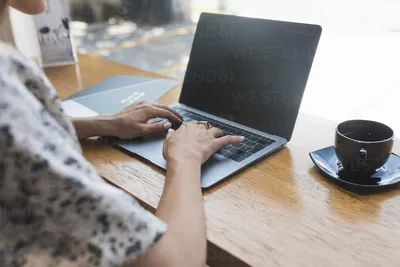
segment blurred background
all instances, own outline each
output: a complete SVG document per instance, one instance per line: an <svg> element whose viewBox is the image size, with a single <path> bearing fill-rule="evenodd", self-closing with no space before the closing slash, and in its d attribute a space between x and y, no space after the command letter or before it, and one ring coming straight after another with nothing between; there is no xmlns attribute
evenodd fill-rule
<svg viewBox="0 0 400 267"><path fill-rule="evenodd" d="M64 1L71 18L71 28L74 44L78 52L104 58L170 76L182 80L185 72L199 14L203 12L224 13L245 16L319 24L323 29L322 36L301 108L303 112L309 113L337 121L353 118L362 118L375 119L389 124L400 131L400 122L397 118L397 101L400 97L400 0L169 0L59 0ZM28 20L23 20L21 15L14 12L11 17L17 22L14 28L16 39L24 53L34 56L37 50L27 29L32 27Z"/></svg>
<svg viewBox="0 0 400 267"><path fill-rule="evenodd" d="M345 37L356 36L362 37L369 36L371 40L366 40L366 47L376 36L388 38L387 43L392 42L389 36L400 36L400 2L395 0L255 0L108 0L70 0L71 4L72 32L78 52L91 54L178 78L183 78L198 17L201 12L225 13L248 16L322 24L324 31L324 36L333 35Z"/></svg>
<svg viewBox="0 0 400 267"><path fill-rule="evenodd" d="M323 28L322 50L328 39L336 54L342 54L342 45L347 46L349 51L356 47L352 56L362 53L366 61L378 53L380 57L393 57L398 55L398 38L400 34L400 0L212 0L50 0L63 2L70 16L73 40L78 52L102 57L181 79L185 69L199 14L203 12L223 13L264 18L320 24ZM39 51L34 38L35 30L31 18L12 9L11 16L16 44L27 56L36 57Z"/></svg>

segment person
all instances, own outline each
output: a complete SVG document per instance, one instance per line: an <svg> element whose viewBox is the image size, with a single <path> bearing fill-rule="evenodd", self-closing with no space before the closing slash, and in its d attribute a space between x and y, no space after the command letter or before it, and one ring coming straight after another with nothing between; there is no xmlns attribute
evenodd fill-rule
<svg viewBox="0 0 400 267"><path fill-rule="evenodd" d="M150 266L155 267L206 266L206 233L205 216L200 182L201 166L211 155L225 145L244 141L240 136L223 136L220 129L207 127L207 123L197 122L184 123L175 131L171 129L171 123L146 124L151 117L163 117L174 123L181 123L181 116L166 106L146 102L135 104L114 115L72 120L63 113L60 100L51 84L38 66L7 45L1 43L0 48L0 266L15 267L51 266L63 267L98 266L104 267L123 266ZM167 169L164 189L156 213L152 214L139 205L132 196L104 181L82 154L79 139L95 136L115 136L126 139L148 134L169 129L165 140L163 154L167 162ZM46 0L0 0L0 6L2 10L9 4L20 11L30 14L38 14L46 9Z"/></svg>

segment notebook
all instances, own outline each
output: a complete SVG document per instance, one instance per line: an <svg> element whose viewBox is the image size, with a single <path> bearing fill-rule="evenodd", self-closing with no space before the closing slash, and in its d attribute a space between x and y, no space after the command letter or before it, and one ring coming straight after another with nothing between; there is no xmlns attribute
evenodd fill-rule
<svg viewBox="0 0 400 267"><path fill-rule="evenodd" d="M181 81L164 79L159 79L137 76L112 76L67 98L63 101L62 105L66 114L71 117L80 117L95 116L101 114L113 114L118 112L128 106L141 101L155 101L170 90L180 84Z"/></svg>

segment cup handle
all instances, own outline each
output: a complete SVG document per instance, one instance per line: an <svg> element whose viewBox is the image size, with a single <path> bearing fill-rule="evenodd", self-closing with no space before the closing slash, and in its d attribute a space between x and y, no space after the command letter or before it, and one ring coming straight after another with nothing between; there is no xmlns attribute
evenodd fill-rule
<svg viewBox="0 0 400 267"><path fill-rule="evenodd" d="M367 152L366 150L362 148L360 151L360 156L361 162L366 162L367 158Z"/></svg>
<svg viewBox="0 0 400 267"><path fill-rule="evenodd" d="M366 163L368 154L366 150L363 147L360 151L360 162L359 160L360 165L359 167L364 170L366 170Z"/></svg>

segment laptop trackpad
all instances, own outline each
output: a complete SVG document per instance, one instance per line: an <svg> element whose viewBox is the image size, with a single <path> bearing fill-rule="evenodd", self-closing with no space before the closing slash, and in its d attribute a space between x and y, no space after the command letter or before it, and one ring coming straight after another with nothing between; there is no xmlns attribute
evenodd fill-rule
<svg viewBox="0 0 400 267"><path fill-rule="evenodd" d="M165 139L166 133L159 133L151 135L147 136L138 138L133 140L125 141L121 141L119 144L121 147L142 157L150 161L154 164L166 170L166 162L162 155L163 144Z"/></svg>
<svg viewBox="0 0 400 267"><path fill-rule="evenodd" d="M167 165L165 160L162 155L163 144L165 139L166 134L164 133L143 137L133 140L123 142L122 140L119 144L121 147L142 157L165 170ZM239 164L220 155L215 154L210 157L210 159L202 165L202 173L201 186L205 188L210 186L228 175L238 170Z"/></svg>
<svg viewBox="0 0 400 267"><path fill-rule="evenodd" d="M163 149L163 145L166 135L165 133L157 133L151 135L138 138L133 140L125 141L119 141L119 145L123 148L140 156L144 158L165 169L166 169L166 162L162 154ZM221 156L213 155L206 163L202 165L202 169L208 169L214 167L222 162L226 161L227 159Z"/></svg>

